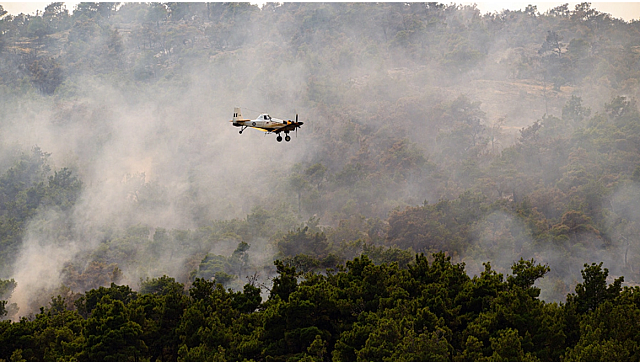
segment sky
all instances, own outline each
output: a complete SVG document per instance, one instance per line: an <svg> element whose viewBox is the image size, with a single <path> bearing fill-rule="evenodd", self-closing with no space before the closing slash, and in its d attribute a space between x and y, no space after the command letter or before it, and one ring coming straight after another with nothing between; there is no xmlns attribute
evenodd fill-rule
<svg viewBox="0 0 640 362"><path fill-rule="evenodd" d="M556 2L517 1L478 2L476 2L477 6L483 13L500 11L504 9L515 10L521 10L530 4L536 5L539 12L541 13L565 3L569 3L569 9L574 9L575 5L586 1L569 2L560 0ZM636 20L640 19L640 2L591 2L592 7L601 12L610 14L616 18L621 18L626 21Z"/></svg>
<svg viewBox="0 0 640 362"><path fill-rule="evenodd" d="M524 9L527 5L532 4L536 5L539 12L543 13L552 8L567 2L561 0L556 2L515 1L503 1L473 2L463 1L454 3L467 4L476 3L482 13L497 12L504 9L515 10L519 10ZM621 18L626 21L636 20L640 19L640 2L618 2L607 1L603 2L592 2L592 7L601 12L608 13L617 18ZM20 13L33 14L38 10L42 11L49 4L54 1L44 2L28 2L6 1L0 1L0 3L9 14L16 15ZM68 9L72 10L79 1L65 2ZM569 2L569 8L572 9L580 2ZM443 3L451 3L448 1L440 1ZM261 2L252 2L259 4Z"/></svg>

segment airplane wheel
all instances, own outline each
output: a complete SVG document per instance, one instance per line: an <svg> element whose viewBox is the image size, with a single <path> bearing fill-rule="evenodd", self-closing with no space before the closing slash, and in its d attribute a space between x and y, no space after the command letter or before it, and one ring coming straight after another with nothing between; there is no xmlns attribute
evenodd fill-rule
<svg viewBox="0 0 640 362"><path fill-rule="evenodd" d="M289 135L288 134L285 138L285 141L289 142L291 139Z"/></svg>
<svg viewBox="0 0 640 362"><path fill-rule="evenodd" d="M276 140L278 141L276 142L281 142L282 141L282 137L281 136L277 136Z"/></svg>

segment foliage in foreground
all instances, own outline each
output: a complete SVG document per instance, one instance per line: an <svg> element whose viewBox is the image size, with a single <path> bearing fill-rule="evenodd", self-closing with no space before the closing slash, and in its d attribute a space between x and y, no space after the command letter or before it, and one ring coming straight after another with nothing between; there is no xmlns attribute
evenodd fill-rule
<svg viewBox="0 0 640 362"><path fill-rule="evenodd" d="M262 303L261 288L247 283L241 292L226 290L215 282L197 278L188 290L173 278L165 277L143 281L139 292L116 284L91 290L76 300L73 306L60 297L54 299L36 315L16 322L0 322L0 360L47 361L52 360L103 361L400 361L559 361L600 360L604 355L629 360L636 358L640 338L635 332L640 322L640 288L621 288L622 277L607 285L608 270L600 264L583 265L582 280L564 304L546 303L538 299L540 291L534 284L550 270L547 266L522 259L512 266L512 275L505 276L494 271L488 262L480 276L468 277L462 264L455 264L442 252L429 258L420 253L405 269L396 263L375 265L366 255L353 259L337 271L300 274L294 266L276 261L278 276L274 278L267 300Z"/></svg>

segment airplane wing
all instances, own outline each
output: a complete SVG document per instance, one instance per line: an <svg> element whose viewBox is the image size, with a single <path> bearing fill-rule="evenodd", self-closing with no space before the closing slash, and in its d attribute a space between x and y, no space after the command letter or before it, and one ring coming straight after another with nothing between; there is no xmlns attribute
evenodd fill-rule
<svg viewBox="0 0 640 362"><path fill-rule="evenodd" d="M301 125L302 125L302 122L298 123L293 123L289 124L284 127L278 129L278 132L287 131L292 131L294 130Z"/></svg>
<svg viewBox="0 0 640 362"><path fill-rule="evenodd" d="M253 127L251 126L248 128L251 128L259 130L265 132L271 132L271 130L266 129L257 127Z"/></svg>

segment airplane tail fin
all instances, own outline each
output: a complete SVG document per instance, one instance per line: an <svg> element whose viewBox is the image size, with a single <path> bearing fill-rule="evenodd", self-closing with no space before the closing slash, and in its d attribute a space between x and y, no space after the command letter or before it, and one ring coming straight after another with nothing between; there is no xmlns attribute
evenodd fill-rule
<svg viewBox="0 0 640 362"><path fill-rule="evenodd" d="M239 107L234 107L234 112L232 121L235 122L242 119L241 111Z"/></svg>

